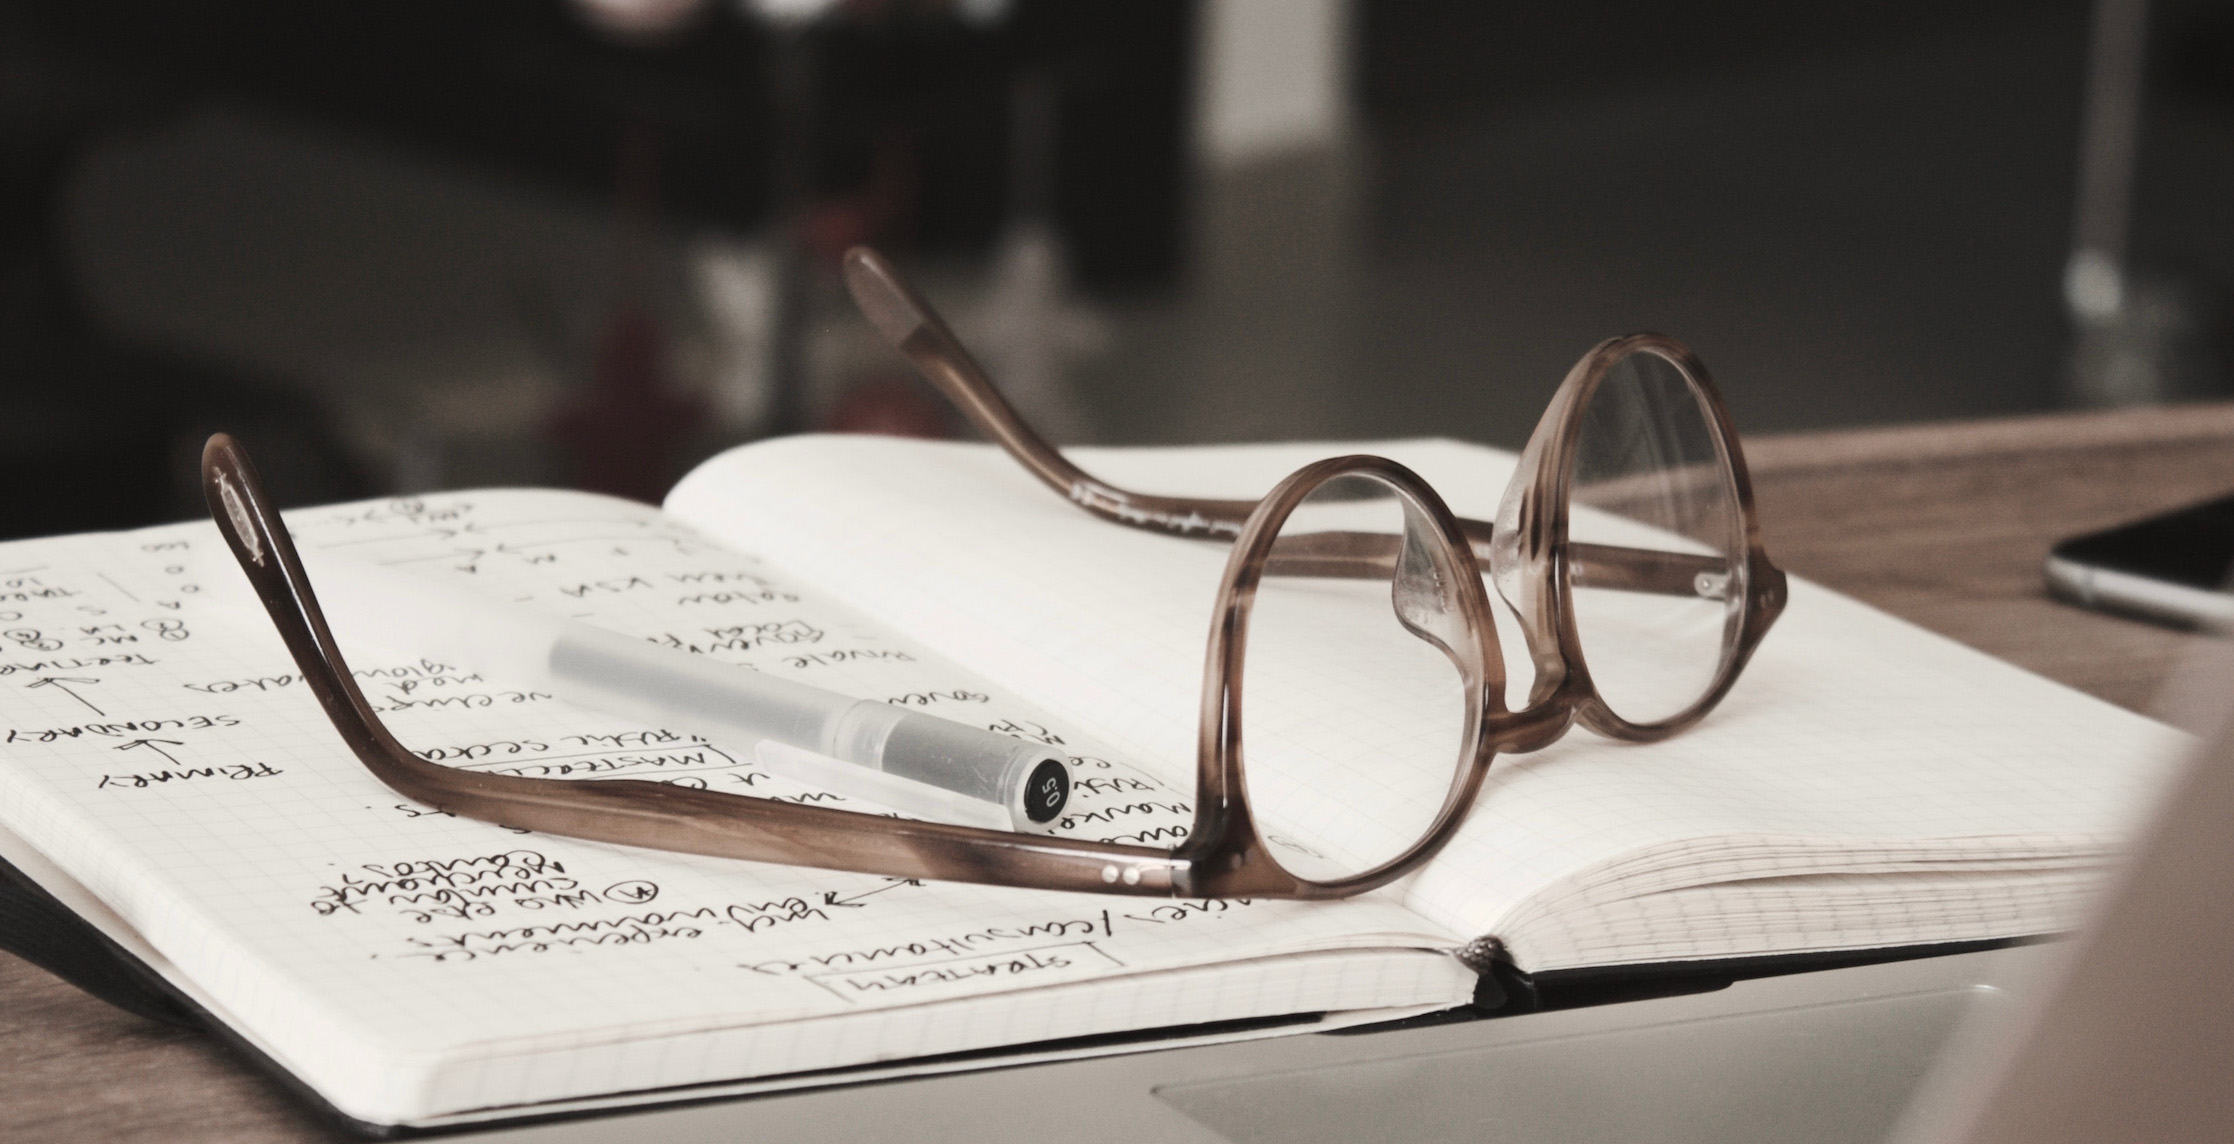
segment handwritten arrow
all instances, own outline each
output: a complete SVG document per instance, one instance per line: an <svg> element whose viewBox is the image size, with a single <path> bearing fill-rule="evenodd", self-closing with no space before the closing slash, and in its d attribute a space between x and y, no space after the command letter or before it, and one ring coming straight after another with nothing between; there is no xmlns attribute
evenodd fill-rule
<svg viewBox="0 0 2234 1144"><path fill-rule="evenodd" d="M96 713L105 717L105 711L83 697L66 685L72 683L83 685L99 684L100 679L87 677L42 677L27 686L27 690L43 687L53 687L59 689Z"/></svg>
<svg viewBox="0 0 2234 1144"><path fill-rule="evenodd" d="M890 879L885 886L841 898L838 891L823 891L824 904L831 906L844 906L861 908L860 901L865 898L904 886L922 886L923 882L917 879Z"/></svg>
<svg viewBox="0 0 2234 1144"><path fill-rule="evenodd" d="M112 748L120 751L138 748L152 749L174 765L182 765L179 760L169 754L159 743L173 746L184 745L181 741L169 740L135 739Z"/></svg>

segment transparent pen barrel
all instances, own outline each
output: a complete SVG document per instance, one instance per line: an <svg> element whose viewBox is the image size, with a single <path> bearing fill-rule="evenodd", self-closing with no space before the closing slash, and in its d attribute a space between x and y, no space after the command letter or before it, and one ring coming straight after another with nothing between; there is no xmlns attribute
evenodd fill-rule
<svg viewBox="0 0 2234 1144"><path fill-rule="evenodd" d="M614 633L571 625L551 647L549 668L556 690L595 706L656 722L677 722L710 732L730 732L747 741L767 739L1007 807L1030 822L1043 823L1056 816L1068 794L1068 779L1062 756L1042 746L872 700L862 700L717 661L683 655Z"/></svg>

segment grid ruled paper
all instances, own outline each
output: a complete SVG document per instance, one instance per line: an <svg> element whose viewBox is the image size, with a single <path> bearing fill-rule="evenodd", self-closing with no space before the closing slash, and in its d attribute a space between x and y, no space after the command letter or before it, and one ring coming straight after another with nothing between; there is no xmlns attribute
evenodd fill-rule
<svg viewBox="0 0 2234 1144"><path fill-rule="evenodd" d="M1702 725L1668 742L1632 748L1577 731L1541 753L1497 760L1472 814L1451 846L1404 887L1406 903L1440 926L1499 939L1525 969L1891 944L1921 933L1983 939L2059 929L2189 741L2179 733L1951 642L1798 579L1787 611L1729 697ZM785 543L786 560L899 630L934 645L1062 718L1093 728L1117 749L1175 784L1192 765L1206 638L1226 546L1129 530L1088 517L990 446L844 438L781 440L731 452L704 465L669 496L670 513L744 545ZM1098 477L1147 492L1255 498L1301 464L1356 451L1390 456L1424 475L1461 515L1492 518L1513 466L1511 454L1452 442L1072 450L1071 456ZM1499 618L1512 700L1526 696L1527 658L1506 615ZM1422 715L1383 695L1384 713L1360 725L1400 739ZM1941 920L1919 928L1905 903L1929 869L1949 872L1929 886ZM1402 824L1374 818L1370 800L1348 804L1349 828L1367 836ZM1762 878L1786 878L1776 899L1757 892Z"/></svg>
<svg viewBox="0 0 2234 1144"><path fill-rule="evenodd" d="M1457 940L1383 896L1332 904L1150 901L937 884L656 853L506 829L411 804L372 778L338 741L268 625L245 620L224 577L239 576L208 525L0 545L0 820L90 889L345 1113L394 1123L639 1087L685 1085L1173 1023L1172 997L1218 994L1218 1017L1457 1002L1470 994L1471 976L1438 949ZM714 543L646 507L574 493L489 492L301 511L288 518L300 544L478 588L493 601L534 603L659 643L1048 742L1070 755L1075 793L1063 829L1090 838L1164 837L1189 818L1188 796L1057 718L831 599L791 572ZM750 746L574 709L526 686L394 648L348 644L358 682L406 746L445 765L560 778L639 777L840 807L844 799L788 784L751 763ZM1187 990L1159 990L1152 976L1187 971ZM1267 974L1262 959L1301 956L1310 957Z"/></svg>

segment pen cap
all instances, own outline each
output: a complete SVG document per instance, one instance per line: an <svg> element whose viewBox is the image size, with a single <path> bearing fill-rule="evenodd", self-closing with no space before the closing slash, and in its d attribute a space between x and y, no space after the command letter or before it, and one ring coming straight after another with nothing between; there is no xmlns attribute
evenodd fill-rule
<svg viewBox="0 0 2234 1144"><path fill-rule="evenodd" d="M1046 746L874 701L861 701L834 725L827 753L840 759L1008 807L1020 824L1047 825L1059 816L1070 792L1066 757Z"/></svg>

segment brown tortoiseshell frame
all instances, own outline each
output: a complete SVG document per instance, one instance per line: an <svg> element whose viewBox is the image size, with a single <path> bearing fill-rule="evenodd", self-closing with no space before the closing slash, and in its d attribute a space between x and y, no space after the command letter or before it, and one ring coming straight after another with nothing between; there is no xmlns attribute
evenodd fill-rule
<svg viewBox="0 0 2234 1144"><path fill-rule="evenodd" d="M1720 401L1695 358L1671 340L1643 334L1602 344L1572 370L1532 439L1496 526L1455 518L1434 491L1408 469L1381 457L1339 457L1305 466L1257 502L1140 495L1097 481L1069 463L1019 419L937 317L875 253L858 248L847 256L847 281L874 323L980 427L1045 481L1092 513L1120 523L1183 535L1235 537L1214 611L1202 698L1195 821L1186 841L1173 851L921 822L633 780L567 781L468 772L421 760L392 737L355 683L289 537L242 447L222 433L204 447L203 479L210 512L317 699L353 753L376 776L405 796L468 817L557 834L672 851L908 877L1051 889L1163 896L1333 898L1363 892L1405 875L1432 856L1456 832L1496 753L1541 748L1577 721L1615 737L1642 741L1666 736L1697 720L1721 698L1784 604L1784 578L1762 551L1741 455ZM1464 682L1471 716L1443 806L1423 839L1376 869L1337 881L1309 881L1290 874L1264 847L1247 805L1240 718L1249 614L1264 575L1380 577L1393 568L1394 546L1387 537L1345 532L1278 537L1290 513L1321 484L1345 473L1377 477L1409 501L1452 592L1466 640L1444 648ZM1613 715L1591 685L1572 617L1569 580L1690 595L1697 572L1721 567L1668 554L1566 543L1568 466L1586 400L1612 363L1636 349L1659 354L1682 369L1709 407L1745 533L1743 606L1725 633L1725 655L1712 688L1693 708L1653 725L1630 724ZM1509 713L1483 566L1522 617L1539 678L1527 710Z"/></svg>

